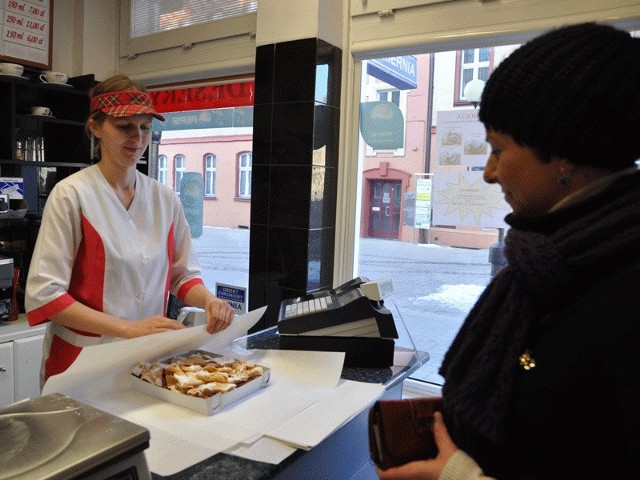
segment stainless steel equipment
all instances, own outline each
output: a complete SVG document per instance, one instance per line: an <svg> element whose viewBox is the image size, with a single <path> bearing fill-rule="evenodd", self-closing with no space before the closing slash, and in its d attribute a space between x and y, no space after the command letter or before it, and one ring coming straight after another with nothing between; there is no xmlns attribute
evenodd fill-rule
<svg viewBox="0 0 640 480"><path fill-rule="evenodd" d="M60 394L52 394L15 403L0 411L0 479L78 479L149 480L150 475L143 451L149 446L149 431L145 428L105 412L99 410Z"/></svg>

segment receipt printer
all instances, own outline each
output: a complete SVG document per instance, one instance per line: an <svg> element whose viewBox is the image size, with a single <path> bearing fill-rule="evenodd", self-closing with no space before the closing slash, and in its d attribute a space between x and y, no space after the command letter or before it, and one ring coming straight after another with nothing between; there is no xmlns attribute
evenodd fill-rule
<svg viewBox="0 0 640 480"><path fill-rule="evenodd" d="M358 277L334 289L322 291L306 296L281 301L278 324L279 344L281 349L332 351L345 351L345 366L356 367L387 367L393 365L395 341L398 335L392 313L384 306L383 297L394 291L390 278L372 281Z"/></svg>

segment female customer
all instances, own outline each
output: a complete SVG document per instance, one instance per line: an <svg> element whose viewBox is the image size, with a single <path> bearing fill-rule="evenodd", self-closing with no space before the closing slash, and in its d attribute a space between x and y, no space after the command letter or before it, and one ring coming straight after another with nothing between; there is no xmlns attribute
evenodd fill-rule
<svg viewBox="0 0 640 480"><path fill-rule="evenodd" d="M509 263L492 281L471 311L442 362L444 413L436 416L434 432L440 451L436 459L411 463L379 473L380 478L471 479L491 477L501 479L640 478L640 246L640 176L635 161L640 158L640 40L612 27L592 23L559 28L522 46L499 65L489 79L482 95L479 116L485 127L492 150L483 176L488 183L499 183L512 210L506 219L510 226L504 251Z"/></svg>
<svg viewBox="0 0 640 480"><path fill-rule="evenodd" d="M215 333L224 329L230 324L234 314L232 307L216 297L204 286L197 257L192 247L189 228L179 199L172 190L138 171L136 165L150 143L152 118L165 119L153 109L150 97L143 86L122 75L117 75L97 85L92 93L87 129L97 142L98 162L60 181L48 197L29 271L25 301L28 318L31 326L47 322L41 382L67 369L85 346L101 343L115 338L130 338L182 328L180 323L164 316L170 291L186 304L206 309L208 333Z"/></svg>

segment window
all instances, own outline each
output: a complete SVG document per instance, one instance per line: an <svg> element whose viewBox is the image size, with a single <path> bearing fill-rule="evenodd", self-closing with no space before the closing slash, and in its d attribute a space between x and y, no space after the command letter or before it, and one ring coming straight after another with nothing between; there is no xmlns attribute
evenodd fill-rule
<svg viewBox="0 0 640 480"><path fill-rule="evenodd" d="M167 159L166 155L160 155L158 158L158 180L162 185L167 185L168 170Z"/></svg>
<svg viewBox="0 0 640 480"><path fill-rule="evenodd" d="M154 122L154 130L162 133L158 137L158 157L166 156L168 175L167 186L174 187L174 161L177 161L177 177L183 172L197 172L203 179L202 235L192 240L202 268L202 280L211 291L216 291L216 282L247 288L249 272L249 227L251 220L251 198L238 199L239 171L239 154L252 151L253 135L253 112L254 88L253 78L236 80L210 80L197 85L187 84L150 87L159 104L165 99L173 105L170 111L164 112L167 122Z"/></svg>
<svg viewBox="0 0 640 480"><path fill-rule="evenodd" d="M216 156L212 154L206 154L204 157L204 193L205 197L214 197L216 193L215 186L216 188Z"/></svg>
<svg viewBox="0 0 640 480"><path fill-rule="evenodd" d="M143 53L176 48L183 48L183 46L212 41L255 32L257 17L257 0L218 0L214 1L190 0L175 1L170 0L123 0L121 5L120 24L120 57L134 57Z"/></svg>
<svg viewBox="0 0 640 480"><path fill-rule="evenodd" d="M456 52L456 67L457 75L455 80L456 84L456 89L454 101L454 105L456 105L468 103L464 96L464 89L467 83L475 79L479 79L486 82L493 67L493 48L477 48L463 50Z"/></svg>
<svg viewBox="0 0 640 480"><path fill-rule="evenodd" d="M257 11L257 0L218 0L214 2L204 2L200 0L183 0L179 2L162 0L131 0L131 21L130 25L132 38L140 37L160 32L239 16Z"/></svg>
<svg viewBox="0 0 640 480"><path fill-rule="evenodd" d="M399 107L400 105L400 90L387 90L385 91L378 91L378 100L383 101L388 101L394 104Z"/></svg>
<svg viewBox="0 0 640 480"><path fill-rule="evenodd" d="M180 154L179 154L174 157L174 189L178 195L180 192L180 186L183 174L185 173L185 156Z"/></svg>
<svg viewBox="0 0 640 480"><path fill-rule="evenodd" d="M238 197L243 198L251 198L251 178L252 156L252 152L244 152L239 155L238 167L239 171L238 180L239 178L238 187Z"/></svg>
<svg viewBox="0 0 640 480"><path fill-rule="evenodd" d="M396 104L405 116L405 147L401 155L363 147L364 137L359 136L358 152L360 156L358 230L355 274L371 279L392 278L395 291L384 304L393 313L400 336L396 345L409 346L428 353L431 358L404 383L416 391L434 393L439 391L443 380L438 371L445 354L467 314L491 278L495 265L490 262L489 249L500 239L501 231L497 228L463 222L467 207L472 208L473 202L466 199L467 185L479 178L473 189L492 188L482 180L479 166L483 166L487 156L484 143L485 131L472 120L457 123L452 120L455 112L464 112L463 119L478 114L469 103L460 99L462 79L483 78L494 68L494 54L497 64L519 45L500 45L489 48L478 48L461 51L451 50L417 54L418 71L424 72L414 90L399 90L371 76L363 66L360 96L362 102L385 100ZM439 212L455 213L456 218L447 217L447 221L436 221L436 207ZM460 155L460 163L442 162L443 154Z"/></svg>

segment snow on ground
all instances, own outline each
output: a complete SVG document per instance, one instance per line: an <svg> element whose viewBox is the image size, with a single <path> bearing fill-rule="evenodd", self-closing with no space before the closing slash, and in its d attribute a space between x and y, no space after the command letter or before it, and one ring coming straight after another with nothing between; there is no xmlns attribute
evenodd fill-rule
<svg viewBox="0 0 640 480"><path fill-rule="evenodd" d="M438 302L452 308L458 309L462 312L468 312L476 302L479 296L485 288L485 285L462 284L456 285L444 285L439 288L437 292L431 293L425 296L416 297L415 300L424 301L429 301Z"/></svg>

